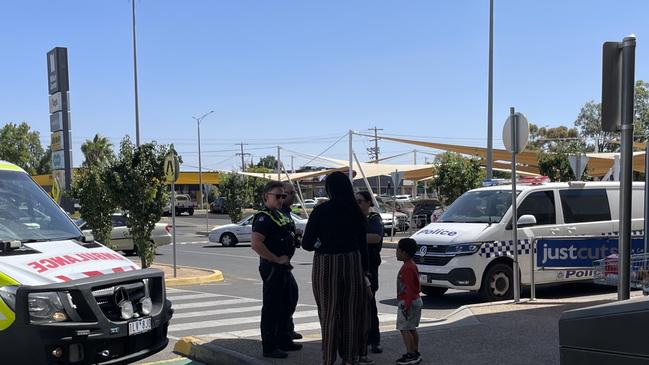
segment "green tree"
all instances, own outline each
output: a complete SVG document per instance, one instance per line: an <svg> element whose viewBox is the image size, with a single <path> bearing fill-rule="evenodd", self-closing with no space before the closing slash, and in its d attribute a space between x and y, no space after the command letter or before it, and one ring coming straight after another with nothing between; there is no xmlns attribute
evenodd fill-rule
<svg viewBox="0 0 649 365"><path fill-rule="evenodd" d="M116 203L126 214L127 225L141 261L141 266L145 268L150 266L155 256L155 245L151 239L151 233L156 223L160 220L163 208L167 199L167 189L165 184L164 161L168 148L154 143L141 144L139 147L135 146L127 136L121 141L119 154L116 159L111 165L107 179L107 183Z"/></svg>
<svg viewBox="0 0 649 365"><path fill-rule="evenodd" d="M23 122L19 124L8 123L0 129L0 159L16 164L32 175L42 173L48 173L47 168L48 164L43 161L46 154L40 142L40 136L39 132L30 130L30 126L27 123Z"/></svg>
<svg viewBox="0 0 649 365"><path fill-rule="evenodd" d="M277 168L277 162L276 157L271 155L267 155L267 156L261 158L259 162L255 166L258 167L269 169L274 172Z"/></svg>
<svg viewBox="0 0 649 365"><path fill-rule="evenodd" d="M635 86L634 105L635 120L634 120L636 131L636 135L642 135L641 139L645 141L649 139L649 83L638 79Z"/></svg>
<svg viewBox="0 0 649 365"><path fill-rule="evenodd" d="M432 188L436 190L438 196L444 205L449 205L462 194L467 191L478 187L484 178L484 173L480 168L480 160L472 158L466 158L456 153L450 152L446 152L436 157L435 166L435 175L431 182Z"/></svg>
<svg viewBox="0 0 649 365"><path fill-rule="evenodd" d="M565 126L551 127L539 127L531 122L529 127L530 131L530 136L528 145L525 150L532 151L540 151L538 150L550 151L559 150L579 138L578 131L576 128L569 128Z"/></svg>
<svg viewBox="0 0 649 365"><path fill-rule="evenodd" d="M73 198L79 199L81 216L91 227L94 238L108 247L112 247L111 240L112 223L111 216L115 211L116 207L111 192L106 184L106 178L109 171L107 166L95 166L91 167L82 167L78 169L72 185L71 194Z"/></svg>
<svg viewBox="0 0 649 365"><path fill-rule="evenodd" d="M84 155L84 160L83 165L92 165L109 163L114 158L113 145L107 138L96 134L92 140L86 140L81 146L81 150Z"/></svg>
<svg viewBox="0 0 649 365"><path fill-rule="evenodd" d="M232 172L233 173L223 174L219 188L224 198L224 207L228 214L232 222L238 222L242 217L242 211L249 201L248 185L245 179L242 175Z"/></svg>
<svg viewBox="0 0 649 365"><path fill-rule="evenodd" d="M586 141L590 141L591 150L598 152L606 152L615 151L618 146L614 142L614 133L603 131L601 125L601 104L593 101L588 101L581 109L574 123L575 126L579 131L580 136Z"/></svg>
<svg viewBox="0 0 649 365"><path fill-rule="evenodd" d="M544 151L539 151L538 155L540 175L547 176L553 181L571 181L575 177L569 164L568 155L562 151L549 153Z"/></svg>
<svg viewBox="0 0 649 365"><path fill-rule="evenodd" d="M110 142L96 134L93 140L87 140L82 144L81 149L84 156L84 162L78 170L76 177L73 181L71 192L72 197L78 199L81 207L80 212L81 216L89 225L92 229L93 235L97 241L111 247L112 215L117 208L111 191L107 182L110 172L110 164L114 159L114 154Z"/></svg>
<svg viewBox="0 0 649 365"><path fill-rule="evenodd" d="M259 178L252 177L248 177L246 182L247 184L246 190L247 194L247 206L250 206L254 208L258 208L263 206L263 189L268 180Z"/></svg>

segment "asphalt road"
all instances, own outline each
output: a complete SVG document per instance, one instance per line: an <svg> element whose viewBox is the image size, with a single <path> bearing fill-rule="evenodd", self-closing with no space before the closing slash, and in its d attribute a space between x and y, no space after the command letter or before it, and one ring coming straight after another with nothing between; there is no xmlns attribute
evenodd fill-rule
<svg viewBox="0 0 649 365"><path fill-rule="evenodd" d="M205 236L196 233L205 230L205 214L196 213L193 217L185 216L176 218L177 241L176 250L176 261L178 265L222 270L225 280L219 283L170 289L168 293L177 311L170 330L171 343L164 351L145 361L163 360L178 357L172 353L175 338L190 335L212 335L231 334L244 327L250 332L259 326L253 319L260 314L256 309L261 303L261 282L258 271L258 257L251 249L249 243L240 243L234 247L224 247L217 243L210 243ZM379 272L378 311L385 314L396 313L396 276L401 263L396 260L394 248L383 248L382 253L382 262ZM441 318L463 305L482 302L482 299L475 293L451 290L444 297L434 298L423 297L424 305L423 318ZM312 315L316 307L311 285L312 253L299 249L291 261L294 267L293 273L298 283L300 294L299 302L302 309ZM610 289L595 285L585 283L559 286L546 286L537 289L537 296L546 298L582 295L611 291ZM173 245L158 247L155 262L173 264ZM210 227L231 222L225 215L209 215ZM203 324L197 326L191 321L202 315L206 316ZM242 314L235 313L246 310L250 312ZM296 320L296 325L306 320ZM523 296L529 295L527 291L523 291ZM165 216L164 221L172 220Z"/></svg>

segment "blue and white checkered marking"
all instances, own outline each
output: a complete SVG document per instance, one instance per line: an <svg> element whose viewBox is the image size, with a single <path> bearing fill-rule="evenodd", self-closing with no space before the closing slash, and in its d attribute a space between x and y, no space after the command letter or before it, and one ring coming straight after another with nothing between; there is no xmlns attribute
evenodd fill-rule
<svg viewBox="0 0 649 365"><path fill-rule="evenodd" d="M484 243L481 247L479 252L480 256L486 257L487 258L505 256L513 256L513 239L508 241L497 241L488 243ZM518 240L518 255L526 254L530 254L531 248L531 243L529 239L522 240Z"/></svg>

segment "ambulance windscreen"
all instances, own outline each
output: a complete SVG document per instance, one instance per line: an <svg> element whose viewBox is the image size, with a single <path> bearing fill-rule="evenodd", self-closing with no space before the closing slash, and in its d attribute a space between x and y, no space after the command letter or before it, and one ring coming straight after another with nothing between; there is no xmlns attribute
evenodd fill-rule
<svg viewBox="0 0 649 365"><path fill-rule="evenodd" d="M81 236L81 232L54 201L25 173L13 171L0 171L0 241L9 241L36 242L68 239Z"/></svg>

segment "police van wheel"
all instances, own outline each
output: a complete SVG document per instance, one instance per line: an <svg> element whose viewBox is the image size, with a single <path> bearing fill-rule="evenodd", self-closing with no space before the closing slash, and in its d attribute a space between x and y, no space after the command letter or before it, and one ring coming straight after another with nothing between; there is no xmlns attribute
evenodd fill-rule
<svg viewBox="0 0 649 365"><path fill-rule="evenodd" d="M433 297L438 297L444 295L448 289L448 288L441 287L423 286L422 285L421 290L426 296Z"/></svg>
<svg viewBox="0 0 649 365"><path fill-rule="evenodd" d="M481 287L481 294L486 300L491 301L509 300L513 298L513 271L510 265L500 263L490 267L484 275Z"/></svg>
<svg viewBox="0 0 649 365"><path fill-rule="evenodd" d="M189 209L188 214L190 215L188 216L193 216L194 212L194 209Z"/></svg>
<svg viewBox="0 0 649 365"><path fill-rule="evenodd" d="M237 238L231 233L224 233L220 238L220 243L224 246L231 247L235 246L238 242Z"/></svg>

